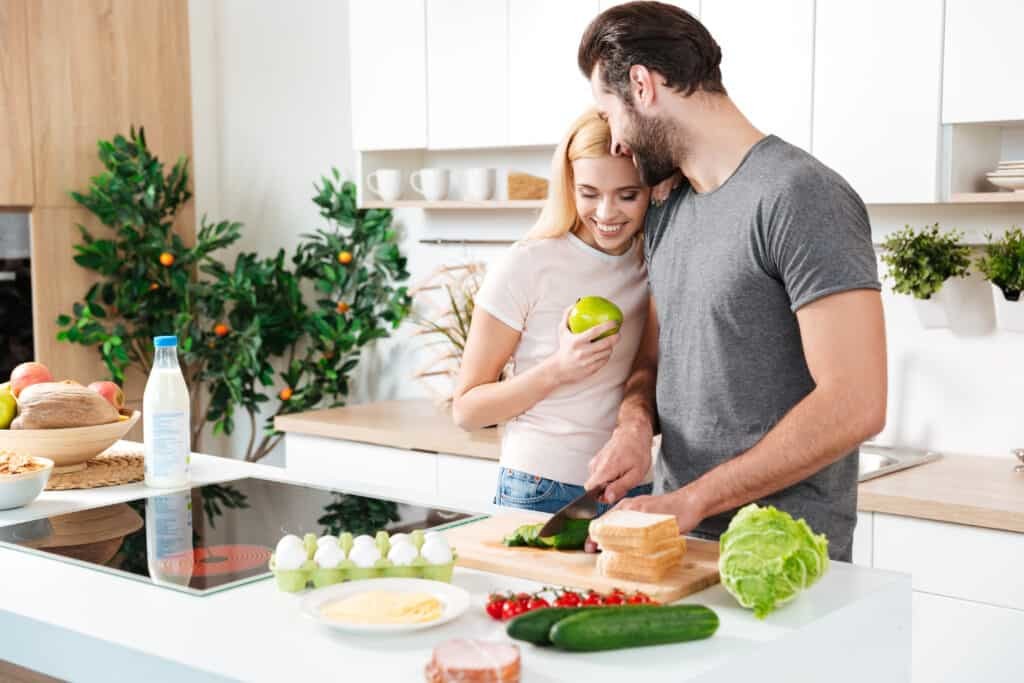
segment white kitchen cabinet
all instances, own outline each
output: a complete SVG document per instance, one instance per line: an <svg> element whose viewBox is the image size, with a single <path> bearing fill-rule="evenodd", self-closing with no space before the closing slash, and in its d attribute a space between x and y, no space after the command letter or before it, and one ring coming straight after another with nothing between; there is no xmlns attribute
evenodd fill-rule
<svg viewBox="0 0 1024 683"><path fill-rule="evenodd" d="M349 5L349 39L350 43L352 122L353 144L356 150L424 148L427 141L425 39L425 0L353 0ZM333 74L330 65L325 65L328 75Z"/></svg>
<svg viewBox="0 0 1024 683"><path fill-rule="evenodd" d="M942 121L948 123L1024 120L1024 69L1021 65L1020 50L1021 28L1024 24L1024 3L1019 0L946 0L945 39L943 70Z"/></svg>
<svg viewBox="0 0 1024 683"><path fill-rule="evenodd" d="M917 683L1016 683L1022 679L1018 661L1021 635L1024 631L1024 612L919 592L913 593L912 633L912 680Z"/></svg>
<svg viewBox="0 0 1024 683"><path fill-rule="evenodd" d="M702 0L701 19L721 48L723 82L732 99L757 128L766 133L773 133L785 140L806 150L811 147L812 90L814 35L814 0L776 0L772 2L750 2L746 0Z"/></svg>
<svg viewBox="0 0 1024 683"><path fill-rule="evenodd" d="M852 563L862 566L869 567L873 566L873 513L867 512L857 512L857 522L854 533L852 547Z"/></svg>
<svg viewBox="0 0 1024 683"><path fill-rule="evenodd" d="M1024 564L1024 534L977 527L875 513L874 518L874 568L912 573L914 590L1024 610L1024 582L1020 579Z"/></svg>
<svg viewBox="0 0 1024 683"><path fill-rule="evenodd" d="M428 118L427 147L434 149L499 147L508 145L508 8L506 0L427 0L426 22L427 26Z"/></svg>
<svg viewBox="0 0 1024 683"><path fill-rule="evenodd" d="M675 5L684 9L696 17L701 17L702 0L664 0L669 4ZM600 0L600 12L611 7L622 4L632 0ZM707 2L707 0L702 1Z"/></svg>
<svg viewBox="0 0 1024 683"><path fill-rule="evenodd" d="M897 3L886 0L816 0L812 153L843 176L867 203L912 203L937 201L939 181L940 97L943 30L942 3L935 0L906 0Z"/></svg>
<svg viewBox="0 0 1024 683"><path fill-rule="evenodd" d="M571 124L593 101L588 81L580 72L577 65L577 51L584 30L597 13L598 0L513 0L509 5L509 145L540 145L557 144Z"/></svg>

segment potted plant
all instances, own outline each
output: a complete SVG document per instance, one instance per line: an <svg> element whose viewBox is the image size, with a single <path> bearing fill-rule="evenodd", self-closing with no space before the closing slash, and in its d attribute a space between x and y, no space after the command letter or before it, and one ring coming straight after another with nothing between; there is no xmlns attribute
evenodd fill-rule
<svg viewBox="0 0 1024 683"><path fill-rule="evenodd" d="M1000 328L1024 333L1024 305L1021 301L1021 294L1024 289L1024 233L1019 227L1013 227L1005 232L1001 239L994 241L991 234L986 235L988 242L984 254L977 259L976 266L992 284L997 321Z"/></svg>
<svg viewBox="0 0 1024 683"><path fill-rule="evenodd" d="M884 251L882 260L888 267L887 276L894 281L893 291L913 296L916 311L923 326L927 328L945 327L949 326L948 301L945 296L939 297L947 280L967 277L970 263L968 246L960 243L961 233L955 230L941 234L937 223L917 231L909 226L889 236L882 244Z"/></svg>

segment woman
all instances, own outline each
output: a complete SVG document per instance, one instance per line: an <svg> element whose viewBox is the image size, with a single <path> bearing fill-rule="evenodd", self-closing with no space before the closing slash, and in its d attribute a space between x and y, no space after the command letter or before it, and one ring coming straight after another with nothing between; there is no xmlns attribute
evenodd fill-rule
<svg viewBox="0 0 1024 683"><path fill-rule="evenodd" d="M453 412L456 423L468 430L505 421L496 504L553 513L583 492L590 460L609 440L647 315L649 301L640 235L650 195L630 158L610 156L610 130L593 110L577 120L554 154L549 198L534 228L490 269L475 299L475 310L454 395ZM619 333L598 340L615 325L609 322L575 336L566 325L573 304L582 296L601 296L617 304L625 316ZM510 380L497 381L510 358L515 372ZM650 483L635 487L628 495L650 494Z"/></svg>

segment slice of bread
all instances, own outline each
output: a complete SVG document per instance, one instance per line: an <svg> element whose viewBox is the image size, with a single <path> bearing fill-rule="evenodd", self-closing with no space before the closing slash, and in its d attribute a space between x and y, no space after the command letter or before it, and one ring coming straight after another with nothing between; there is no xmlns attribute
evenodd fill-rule
<svg viewBox="0 0 1024 683"><path fill-rule="evenodd" d="M598 571L606 577L623 580L646 582L655 582L660 580L680 563L685 554L686 547L685 538L679 536L665 549L653 554L640 554L605 551L600 554L597 560Z"/></svg>
<svg viewBox="0 0 1024 683"><path fill-rule="evenodd" d="M665 550L670 540L678 538L680 534L676 519L674 515L646 513L628 510L612 510L591 523L589 532L591 537L603 549L615 552L633 552L647 555Z"/></svg>

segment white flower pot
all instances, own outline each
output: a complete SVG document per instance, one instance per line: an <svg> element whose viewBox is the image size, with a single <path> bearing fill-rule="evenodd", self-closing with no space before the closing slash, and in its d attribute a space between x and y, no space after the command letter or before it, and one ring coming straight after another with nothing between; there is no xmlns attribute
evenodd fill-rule
<svg viewBox="0 0 1024 683"><path fill-rule="evenodd" d="M1017 301L1011 301L1007 300L1001 290L997 286L992 285L993 296L996 312L997 324L1000 329L1017 332L1024 332L1024 297Z"/></svg>
<svg viewBox="0 0 1024 683"><path fill-rule="evenodd" d="M943 299L943 290L941 290L927 299L923 299L913 298L912 301L915 311L922 326L927 329L944 328L949 327L949 321Z"/></svg>

